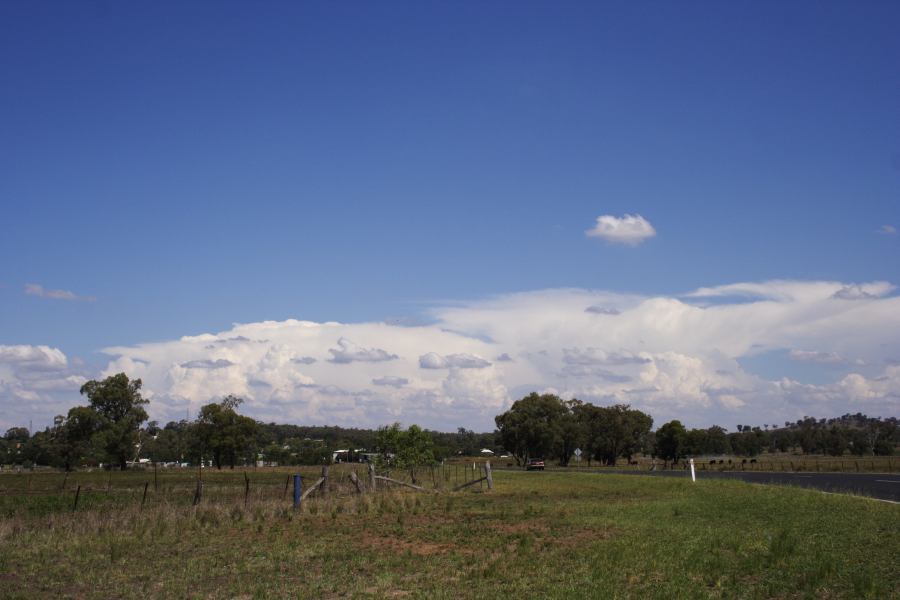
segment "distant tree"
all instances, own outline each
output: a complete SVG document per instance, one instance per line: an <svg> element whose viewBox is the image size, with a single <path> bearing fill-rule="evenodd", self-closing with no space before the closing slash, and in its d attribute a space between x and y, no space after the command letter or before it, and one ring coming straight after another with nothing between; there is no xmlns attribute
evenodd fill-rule
<svg viewBox="0 0 900 600"><path fill-rule="evenodd" d="M228 395L220 403L211 403L202 407L194 428L196 439L200 446L200 454L211 455L216 468L221 469L224 464L233 469L241 455L249 449L254 441L257 424L253 419L237 414L236 408L244 401L236 396Z"/></svg>
<svg viewBox="0 0 900 600"><path fill-rule="evenodd" d="M549 457L559 443L561 419L570 411L557 395L532 393L515 402L509 410L495 417L498 441L504 448L512 453L517 463L522 466L530 457Z"/></svg>
<svg viewBox="0 0 900 600"><path fill-rule="evenodd" d="M143 406L149 402L141 397L140 390L142 383L140 379L131 380L122 372L100 381L90 380L81 387L80 393L87 396L90 401L90 408L96 412L102 424L95 436L101 438L100 442L111 461L117 463L121 469L126 468L128 461L136 456L136 447L140 425L147 420L148 416Z"/></svg>
<svg viewBox="0 0 900 600"><path fill-rule="evenodd" d="M845 429L833 424L824 432L823 439L823 448L828 455L835 456L841 456L848 448L849 440Z"/></svg>
<svg viewBox="0 0 900 600"><path fill-rule="evenodd" d="M430 464L434 464L433 443L431 435L416 425L410 425L407 430L402 429L399 423L395 423L390 426L383 426L376 431L375 448L384 462L399 468L406 468Z"/></svg>
<svg viewBox="0 0 900 600"><path fill-rule="evenodd" d="M27 442L30 436L29 431L26 427L14 427L7 430L4 436L5 439L13 444Z"/></svg>
<svg viewBox="0 0 900 600"><path fill-rule="evenodd" d="M94 462L96 458L96 450L95 437L102 429L104 425L104 420L95 409L89 407L77 406L70 409L67 416L57 429L62 448L62 461L65 469L69 470L88 461Z"/></svg>
<svg viewBox="0 0 900 600"><path fill-rule="evenodd" d="M556 425L557 435L553 451L561 466L567 466L574 452L582 443L585 431L584 425L577 415L577 409L584 404L576 399L561 402L565 410L558 415L558 421Z"/></svg>
<svg viewBox="0 0 900 600"><path fill-rule="evenodd" d="M679 420L673 420L661 426L656 433L656 447L655 451L656 455L666 460L677 461L684 457L687 432Z"/></svg>
<svg viewBox="0 0 900 600"><path fill-rule="evenodd" d="M597 407L591 404L580 404L574 410L583 424L585 444L591 456L611 466L615 465L618 457L629 458L641 449L644 439L650 431L653 422L652 417L638 410L632 409L627 405L616 405L608 407Z"/></svg>

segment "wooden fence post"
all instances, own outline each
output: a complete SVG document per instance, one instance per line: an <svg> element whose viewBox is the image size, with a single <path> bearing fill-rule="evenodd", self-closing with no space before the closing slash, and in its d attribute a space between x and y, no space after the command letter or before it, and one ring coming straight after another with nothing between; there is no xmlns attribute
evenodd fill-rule
<svg viewBox="0 0 900 600"><path fill-rule="evenodd" d="M491 464L490 461L486 461L484 469L488 488L489 491L493 489L493 484Z"/></svg>
<svg viewBox="0 0 900 600"><path fill-rule="evenodd" d="M157 468L157 464L158 463L154 462L154 491L158 493L158 479Z"/></svg>
<svg viewBox="0 0 900 600"><path fill-rule="evenodd" d="M291 481L291 475L288 475L285 482L284 489L284 496L286 497L288 492L288 488Z"/></svg>
<svg viewBox="0 0 900 600"><path fill-rule="evenodd" d="M329 469L328 465L323 465L321 477L323 479L319 489L321 497L327 497L327 490Z"/></svg>
<svg viewBox="0 0 900 600"><path fill-rule="evenodd" d="M355 485L356 489L359 494L363 494L365 490L363 485L361 481L357 475L355 471L351 471L349 475L350 481Z"/></svg>
<svg viewBox="0 0 900 600"><path fill-rule="evenodd" d="M80 485L77 486L77 487L73 505L72 510L73 514L76 511L80 494Z"/></svg>
<svg viewBox="0 0 900 600"><path fill-rule="evenodd" d="M141 511L142 511L146 500L148 488L149 486L149 482L145 482L141 504Z"/></svg>
<svg viewBox="0 0 900 600"><path fill-rule="evenodd" d="M375 466L372 462L368 463L369 481L372 492L376 492L376 483Z"/></svg>
<svg viewBox="0 0 900 600"><path fill-rule="evenodd" d="M244 474L245 484L245 489L244 506L246 507L248 500L250 488L250 480L245 470Z"/></svg>
<svg viewBox="0 0 900 600"><path fill-rule="evenodd" d="M193 505L195 506L199 504L202 498L202 490L203 484L202 479L199 479L198 478L193 501Z"/></svg>

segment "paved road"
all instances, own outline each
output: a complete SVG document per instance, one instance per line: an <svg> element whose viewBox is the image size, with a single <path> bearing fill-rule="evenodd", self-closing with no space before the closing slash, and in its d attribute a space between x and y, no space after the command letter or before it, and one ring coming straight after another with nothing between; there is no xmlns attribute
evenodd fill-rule
<svg viewBox="0 0 900 600"><path fill-rule="evenodd" d="M698 479L710 478L729 479L737 479L753 483L789 485L818 489L829 492L857 494L879 499L900 502L900 474L881 474L873 473L859 474L837 473L795 473L773 472L717 472L701 471L697 473ZM619 471L596 471L603 473L618 473L638 475L685 477L690 477L689 471L661 471L657 472Z"/></svg>

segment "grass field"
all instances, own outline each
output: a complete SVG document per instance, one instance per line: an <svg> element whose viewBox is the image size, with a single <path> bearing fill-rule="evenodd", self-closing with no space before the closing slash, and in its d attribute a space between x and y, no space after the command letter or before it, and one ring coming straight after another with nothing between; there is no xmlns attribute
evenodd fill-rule
<svg viewBox="0 0 900 600"><path fill-rule="evenodd" d="M209 492L198 507L190 506L191 473L166 473L141 509L144 483L153 482L145 473L80 473L65 481L67 490L59 493L63 475L0 476L0 595L5 598L186 598L373 597L452 598L899 598L900 582L896 559L900 552L900 506L806 490L749 485L733 481L701 481L564 473L495 472L496 490L452 493L385 492L356 496L334 490L327 499L307 500L298 512L283 498L284 471L251 474L251 493L244 505L243 473L204 474ZM75 514L71 513L73 483L89 489Z"/></svg>

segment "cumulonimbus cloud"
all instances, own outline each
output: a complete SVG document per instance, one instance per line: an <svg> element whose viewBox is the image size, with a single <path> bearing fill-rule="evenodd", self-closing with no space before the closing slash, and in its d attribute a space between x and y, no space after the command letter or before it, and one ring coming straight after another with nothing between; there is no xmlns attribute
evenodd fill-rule
<svg viewBox="0 0 900 600"><path fill-rule="evenodd" d="M656 230L645 218L638 214L632 215L626 214L621 217L610 215L598 216L594 227L586 231L586 235L590 237L599 237L610 243L635 246L656 235Z"/></svg>
<svg viewBox="0 0 900 600"><path fill-rule="evenodd" d="M652 414L658 425L675 417L692 426L757 422L794 420L805 415L827 416L859 411L874 415L897 416L900 400L900 300L887 282L858 283L780 280L714 286L676 296L638 296L599 290L555 289L505 295L433 308L426 325L410 327L379 323L320 323L292 320L240 324L222 332L104 349L111 359L105 369L91 378L122 372L142 379L152 418L166 422L230 393L246 398L242 410L256 418L269 421L372 427L397 421L450 431L460 426L490 431L494 416L531 391L546 390L600 404L626 403ZM0 346L0 425L20 424L27 411L49 418L80 402L78 373L59 349L37 346ZM780 361L784 377L770 378L752 368L757 357ZM591 306L616 307L620 314L611 317L584 310ZM825 372L812 382L804 379L812 369ZM331 355L331 360L307 360Z"/></svg>

